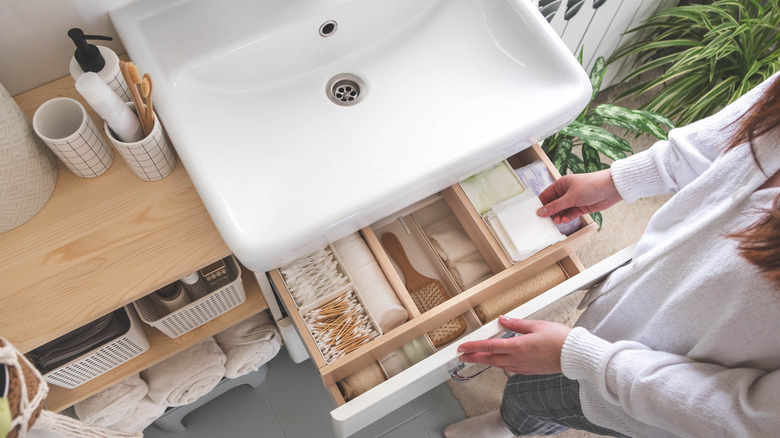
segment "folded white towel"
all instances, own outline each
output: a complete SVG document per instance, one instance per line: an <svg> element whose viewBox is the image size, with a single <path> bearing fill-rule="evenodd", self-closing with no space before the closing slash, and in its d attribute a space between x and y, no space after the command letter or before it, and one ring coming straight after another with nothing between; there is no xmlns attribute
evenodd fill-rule
<svg viewBox="0 0 780 438"><path fill-rule="evenodd" d="M472 254L455 262L445 261L445 263L453 277L460 287L464 290L469 288L485 277L492 273L490 268L478 252Z"/></svg>
<svg viewBox="0 0 780 438"><path fill-rule="evenodd" d="M146 395L138 404L134 412L129 416L110 426L110 429L128 433L137 433L142 431L160 417L165 412L166 407L159 403L155 402Z"/></svg>
<svg viewBox="0 0 780 438"><path fill-rule="evenodd" d="M76 415L84 422L102 427L106 427L132 414L147 392L147 384L140 378L138 374L134 374L114 385L78 403L74 407Z"/></svg>
<svg viewBox="0 0 780 438"><path fill-rule="evenodd" d="M455 262L463 259L477 252L477 248L460 226L454 215L449 215L425 228L425 232L431 240L432 245L442 260Z"/></svg>
<svg viewBox="0 0 780 438"><path fill-rule="evenodd" d="M227 357L225 365L226 370L225 377L234 378L256 371L263 365L272 359L279 351L281 347L281 337L277 329L266 312L262 312L243 321L215 335L214 338Z"/></svg>
<svg viewBox="0 0 780 438"><path fill-rule="evenodd" d="M211 337L141 372L141 376L149 386L148 395L153 401L168 406L182 406L193 402L213 389L224 376L226 357L213 338Z"/></svg>

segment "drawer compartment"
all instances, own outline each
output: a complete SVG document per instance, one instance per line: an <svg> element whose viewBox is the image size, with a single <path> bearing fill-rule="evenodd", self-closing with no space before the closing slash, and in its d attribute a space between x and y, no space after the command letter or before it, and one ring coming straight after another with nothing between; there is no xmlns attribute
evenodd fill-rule
<svg viewBox="0 0 780 438"><path fill-rule="evenodd" d="M471 238L482 245L481 252L488 255L486 259L494 270L508 267L527 260L527 254L519 256L515 254L515 262L510 256L514 251L509 249L512 245L505 232L500 229L500 221L498 215L488 207L484 203L472 190L471 196L475 199L470 199L462 184L457 184L441 192L446 198ZM560 178L560 174L538 145L534 145L501 162L493 169L488 169L484 174L490 174L495 169L513 173L520 185L520 176L515 175L511 169L516 169L540 162L542 167L546 167L548 176L551 180ZM575 249L581 244L581 237L594 231L595 226L589 216L585 215L579 221L579 225L559 226L560 233L566 233L565 240L562 234L557 233L563 240L552 245L564 244ZM524 197L535 198L532 188L528 187L524 193L516 198L508 199L519 199ZM545 230L555 232L551 222L539 223ZM532 220L537 221L534 209L526 213ZM478 211L475 203L479 205L482 210ZM501 202L506 210L506 202ZM470 187L475 185L472 181ZM508 188L502 191L508 192ZM510 176L503 179L508 180Z"/></svg>
<svg viewBox="0 0 780 438"><path fill-rule="evenodd" d="M408 320L333 361L326 362L318 352L317 346L288 290L280 270L271 271L269 275L320 372L324 382L340 406L372 386L383 387L407 373L398 370L398 364L405 361L401 356L392 357L406 345L421 337L431 340L437 351L448 350L472 334L496 323L496 317L520 306L581 271L583 267L574 254L574 250L596 226L589 218L583 218L580 228L560 241L541 250L521 261L513 263L458 183L441 192L360 230L360 236L383 274L385 281L407 312ZM432 304L421 304L415 284L409 286L409 269L409 264L417 273L438 283L446 296ZM560 177L540 148L534 145L505 161L515 168L540 160L545 164L554 178ZM464 325L452 338L435 340L436 330L454 320ZM402 249L403 257L399 257L398 250L388 246L387 235L392 235ZM393 361L390 373L382 364L390 357ZM427 361L411 366L416 369ZM362 387L355 392L356 382ZM351 275L350 268L346 267L346 274Z"/></svg>

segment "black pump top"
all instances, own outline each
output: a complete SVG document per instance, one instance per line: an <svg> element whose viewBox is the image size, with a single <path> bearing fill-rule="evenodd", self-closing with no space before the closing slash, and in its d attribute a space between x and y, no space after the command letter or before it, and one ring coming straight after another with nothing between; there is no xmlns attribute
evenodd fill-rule
<svg viewBox="0 0 780 438"><path fill-rule="evenodd" d="M95 35L85 35L81 29L77 28L73 28L68 31L68 35L73 41L77 48L74 53L74 56L79 65L84 72L99 72L105 65L105 61L97 46L87 43L87 40L112 40L111 37Z"/></svg>

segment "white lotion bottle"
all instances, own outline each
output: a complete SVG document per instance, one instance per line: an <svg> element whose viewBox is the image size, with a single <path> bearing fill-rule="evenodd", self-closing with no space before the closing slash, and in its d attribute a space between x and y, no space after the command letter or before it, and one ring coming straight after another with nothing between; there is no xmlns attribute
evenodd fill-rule
<svg viewBox="0 0 780 438"><path fill-rule="evenodd" d="M108 125L119 140L126 143L138 142L144 138L143 131L138 118L129 105L122 101L95 72L87 72L79 77L76 81L75 87L88 103Z"/></svg>
<svg viewBox="0 0 780 438"><path fill-rule="evenodd" d="M115 52L106 47L89 44L86 40L113 40L109 37L96 35L85 35L81 29L73 28L68 31L68 35L77 47L70 62L69 71L74 80L78 80L82 75L88 72L97 73L103 82L109 86L114 93L127 103L131 101L129 90L119 67L119 59Z"/></svg>

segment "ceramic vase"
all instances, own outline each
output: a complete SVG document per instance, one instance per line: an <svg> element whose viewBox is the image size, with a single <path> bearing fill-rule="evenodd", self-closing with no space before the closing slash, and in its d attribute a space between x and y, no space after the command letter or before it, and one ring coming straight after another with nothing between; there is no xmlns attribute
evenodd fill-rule
<svg viewBox="0 0 780 438"><path fill-rule="evenodd" d="M57 161L53 154L33 131L31 125L19 107L4 87L0 83L0 233L8 231L21 225L33 217L48 201L54 189L57 178Z"/></svg>

